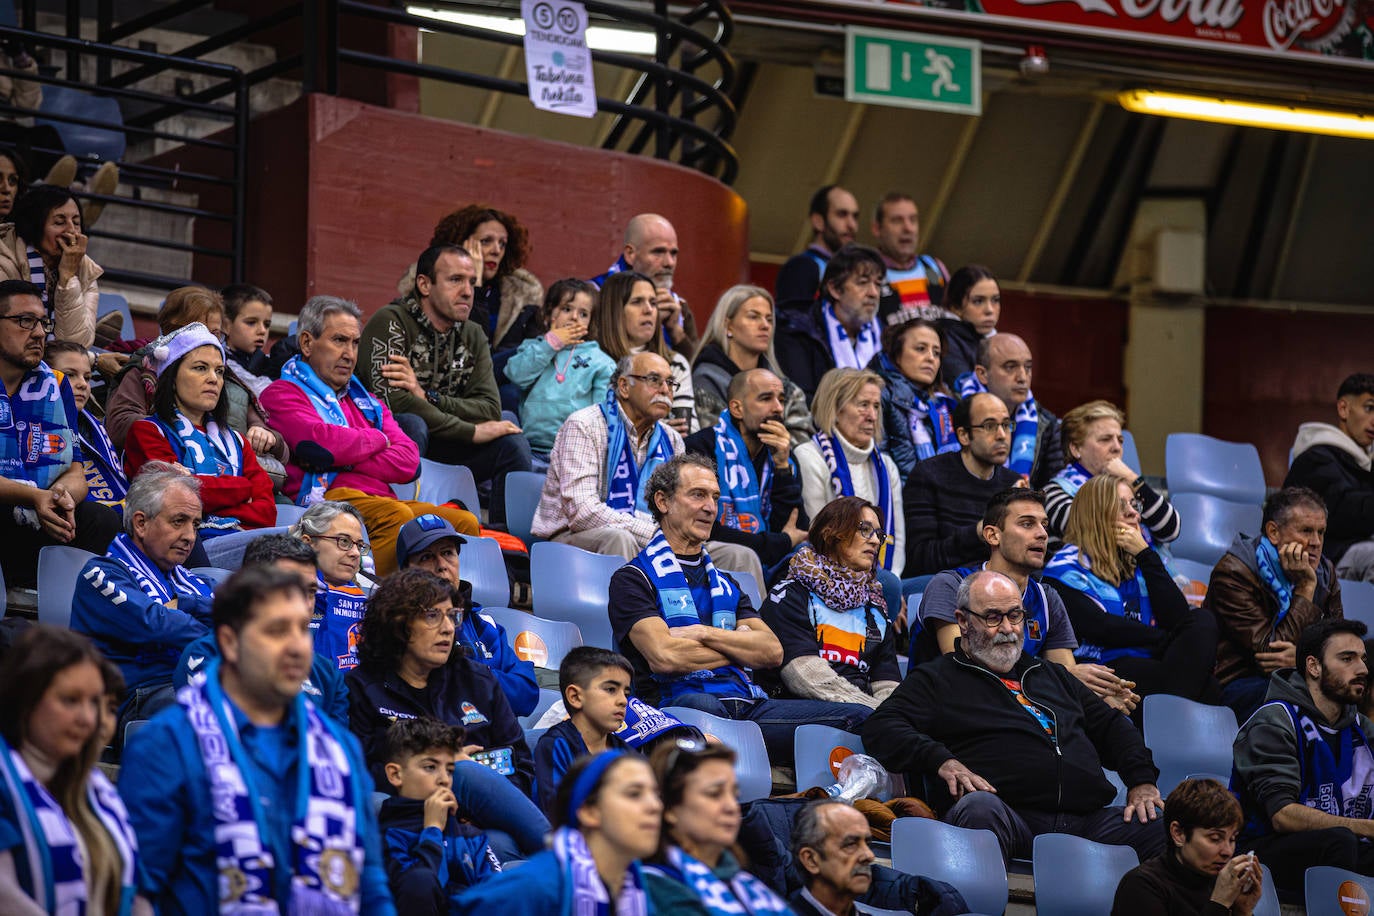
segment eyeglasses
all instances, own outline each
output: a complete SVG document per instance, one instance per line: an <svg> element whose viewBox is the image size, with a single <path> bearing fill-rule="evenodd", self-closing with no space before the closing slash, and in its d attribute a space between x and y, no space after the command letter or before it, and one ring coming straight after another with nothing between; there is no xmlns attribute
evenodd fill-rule
<svg viewBox="0 0 1374 916"><path fill-rule="evenodd" d="M988 419L981 423L968 427L969 431L976 430L980 430L989 435L995 435L998 429L1009 434L1014 430L1015 426L1010 419L1002 421Z"/></svg>
<svg viewBox="0 0 1374 916"><path fill-rule="evenodd" d="M1143 503L1139 498L1128 500L1118 500L1119 511L1124 512L1128 510L1132 510L1139 515L1143 510Z"/></svg>
<svg viewBox="0 0 1374 916"><path fill-rule="evenodd" d="M45 333L51 333L55 327L55 323L53 319L31 315L21 315L13 316L0 316L0 320L12 321L26 332L31 332L40 325Z"/></svg>
<svg viewBox="0 0 1374 916"><path fill-rule="evenodd" d="M657 374L641 375L625 374L625 378L633 379L642 381L649 387L655 389L666 386L671 392L676 393L680 386L678 382L671 378L665 378Z"/></svg>
<svg viewBox="0 0 1374 916"><path fill-rule="evenodd" d="M867 522L861 522L856 529L858 536L864 540L876 540L881 544L889 544L893 543L894 539L881 529Z"/></svg>
<svg viewBox="0 0 1374 916"><path fill-rule="evenodd" d="M339 550L346 553L356 548L362 556L368 556L371 552L371 546L362 541L355 541L346 535L341 534L336 536L328 536L324 535L310 536L334 542Z"/></svg>
<svg viewBox="0 0 1374 916"><path fill-rule="evenodd" d="M1020 624L1024 619L1026 615L1024 608L1014 608L1004 613L995 611L984 614L967 609L961 609L967 614L981 621L986 628L990 630L999 629L1004 619L1014 625Z"/></svg>
<svg viewBox="0 0 1374 916"><path fill-rule="evenodd" d="M436 629L440 627L444 619L448 619L453 625L456 630L459 626L462 619L462 609L454 608L447 612L442 611L437 608L427 608L417 615L418 619L428 627Z"/></svg>
<svg viewBox="0 0 1374 916"><path fill-rule="evenodd" d="M684 754L693 755L701 753L708 749L709 745L705 740L691 736L677 738L672 749L665 759L665 767L664 772L665 780L674 773Z"/></svg>

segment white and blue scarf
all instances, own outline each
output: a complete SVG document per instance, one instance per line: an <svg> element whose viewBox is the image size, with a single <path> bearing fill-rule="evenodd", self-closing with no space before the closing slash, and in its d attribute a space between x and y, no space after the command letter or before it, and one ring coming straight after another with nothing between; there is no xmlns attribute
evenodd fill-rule
<svg viewBox="0 0 1374 916"><path fill-rule="evenodd" d="M177 456L178 461L198 476L217 477L242 477L244 473L244 443L240 435L230 427L220 427L213 417L206 415L204 430L198 428L177 408L172 424L157 415L149 418L164 434ZM241 523L238 519L226 516L207 515L202 524L202 538L241 529Z"/></svg>
<svg viewBox="0 0 1374 916"><path fill-rule="evenodd" d="M139 549L126 532L121 532L113 539L106 555L118 561L130 571L143 593L154 600L165 605L183 595L210 598L213 593L211 584L178 565L169 573L164 573ZM88 575L99 572L93 567L87 570Z"/></svg>
<svg viewBox="0 0 1374 916"><path fill-rule="evenodd" d="M952 415L955 402L946 395L937 393L924 400L918 393L908 413L908 423L918 462L940 454L951 451L957 451L961 448L953 426Z"/></svg>
<svg viewBox="0 0 1374 916"><path fill-rule="evenodd" d="M741 869L727 883L716 876L709 867L674 845L667 849L667 863L649 866L648 870L653 871L687 886L712 916L756 916L760 914L792 914L790 907L761 880Z"/></svg>
<svg viewBox="0 0 1374 916"><path fill-rule="evenodd" d="M0 474L7 479L46 490L80 457L76 429L78 414L70 387L61 374L40 361L38 367L26 373L13 398L0 385ZM38 529L37 517L31 508L14 507L16 521Z"/></svg>
<svg viewBox="0 0 1374 916"><path fill-rule="evenodd" d="M718 503L718 522L727 527L751 533L767 532L771 513L771 493L773 466L771 459L766 454L761 474L756 471L743 438L737 428L729 409L721 413L714 430L716 434L715 456L721 493Z"/></svg>
<svg viewBox="0 0 1374 916"><path fill-rule="evenodd" d="M1283 569L1277 548L1262 534L1256 541L1256 552L1257 570L1261 579L1276 598L1279 608L1275 618L1275 626L1284 619L1290 608L1294 592L1294 587Z"/></svg>
<svg viewBox="0 0 1374 916"><path fill-rule="evenodd" d="M79 440L83 450L83 460L88 491L87 499L111 506L122 513L123 502L127 494L129 482L123 471L122 463L102 423L85 409L79 413L78 428Z"/></svg>
<svg viewBox="0 0 1374 916"><path fill-rule="evenodd" d="M321 419L340 426L348 426L348 421L336 392L316 374L306 361L297 356L287 361L281 371L281 378L297 385L304 392ZM381 430L384 424L384 407L363 386L356 376L351 376L345 393L374 428ZM305 470L296 501L297 505L307 507L325 499L325 495L339 472L331 471L320 473Z"/></svg>
<svg viewBox="0 0 1374 916"><path fill-rule="evenodd" d="M835 497L854 496L855 492L850 468L842 447L837 447L829 435L823 432L816 432L812 437L831 474L832 489ZM878 495L878 507L882 516L886 535L891 539L895 538L895 530L893 496L887 471L876 444L870 451L869 460ZM883 545L879 558L884 569L891 570L895 553L895 539Z"/></svg>
<svg viewBox="0 0 1374 916"><path fill-rule="evenodd" d="M356 823L365 800L343 743L331 724L299 693L288 712L288 721L298 732L297 795L291 837L291 903L286 909L274 900L273 874L277 863L254 779L255 769L241 743L231 705L219 685L220 659L211 661L202 684L183 687L176 695L195 733L209 783L215 821L214 833L221 900L219 913L235 916L266 916L283 912L313 916L341 916L360 912L364 847Z"/></svg>
<svg viewBox="0 0 1374 916"><path fill-rule="evenodd" d="M563 827L554 832L552 847L570 891L571 907L563 911L573 916L609 916L612 910L607 889L602 881L595 862L580 831L570 827ZM614 907L615 916L647 916L650 912L649 899L644 889L642 874L638 863L632 863L626 873Z"/></svg>
<svg viewBox="0 0 1374 916"><path fill-rule="evenodd" d="M26 258L29 271L29 281L42 291L41 300L49 319L54 318L54 307L49 290L48 279L44 261L42 255L33 246L26 246ZM49 338L54 337L50 333Z"/></svg>
<svg viewBox="0 0 1374 916"><path fill-rule="evenodd" d="M837 368L864 369L880 350L881 326L876 315L860 328L858 336L852 343L848 332L835 316L832 303L826 302L822 309L830 350Z"/></svg>
<svg viewBox="0 0 1374 916"><path fill-rule="evenodd" d="M643 466L637 466L631 438L633 431L624 420L614 386L607 390L606 400L599 406L607 424L608 440L606 504L615 511L626 514L647 511L643 496L648 479L655 468L672 457L672 442L666 434L664 425L656 422L647 449Z"/></svg>
<svg viewBox="0 0 1374 916"><path fill-rule="evenodd" d="M1036 444L1038 429L1038 408L1033 392L1028 392L1027 400L1017 407L1013 418L1014 426L1011 444L1005 466L1028 480L1031 473L1036 455ZM959 376L955 384L960 399L979 393L988 391L987 387L977 379L975 372L968 372Z"/></svg>
<svg viewBox="0 0 1374 916"><path fill-rule="evenodd" d="M726 577L720 575L704 550L701 555L706 575L704 587L694 588L690 586L678 560L662 533L658 530L645 548L631 563L643 572L654 590L660 612L669 628L704 624L700 610L709 609L711 626L734 631L740 594ZM753 682L745 670L734 665L692 672L682 675L653 675L662 692L661 702L669 706L680 694L705 693L720 697L742 699L762 699L765 695Z"/></svg>
<svg viewBox="0 0 1374 916"><path fill-rule="evenodd" d="M0 781L16 816L23 843L15 849L15 867L21 888L41 909L66 916L81 916L87 912L89 902L79 835L58 802L33 775L17 749L12 749L0 738ZM120 854L121 913L128 914L134 898L137 851L137 841L121 798L98 768L88 773L86 796L92 810Z"/></svg>
<svg viewBox="0 0 1374 916"><path fill-rule="evenodd" d="M1094 599L1105 612L1113 616L1133 620L1148 626L1155 626L1147 585L1138 565L1132 577L1115 586L1092 573L1087 556L1082 554L1077 545L1067 544L1059 550L1045 567L1043 575L1062 582ZM1074 654L1078 660L1108 663L1122 656L1151 657L1148 649L1130 647L1109 649L1088 644L1081 644Z"/></svg>

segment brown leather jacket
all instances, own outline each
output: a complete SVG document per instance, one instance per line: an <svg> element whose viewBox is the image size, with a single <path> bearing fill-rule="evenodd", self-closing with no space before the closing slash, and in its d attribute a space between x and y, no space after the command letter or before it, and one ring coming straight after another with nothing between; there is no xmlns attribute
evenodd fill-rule
<svg viewBox="0 0 1374 916"><path fill-rule="evenodd" d="M1219 629L1219 640L1215 673L1218 680L1225 684L1242 677L1267 677L1255 660L1254 653L1267 650L1268 643L1275 640L1286 641L1296 644L1298 636L1305 627L1323 618L1343 618L1343 611L1339 584L1333 564L1323 556L1318 572L1318 582L1312 602L1295 594L1285 617L1275 625L1278 608L1277 599L1264 583L1253 566L1236 553L1234 547L1214 567L1204 603L1216 616Z"/></svg>

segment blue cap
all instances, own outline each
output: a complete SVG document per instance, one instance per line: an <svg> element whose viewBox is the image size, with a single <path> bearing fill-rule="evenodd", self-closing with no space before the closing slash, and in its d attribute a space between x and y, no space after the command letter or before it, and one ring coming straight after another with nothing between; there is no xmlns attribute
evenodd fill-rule
<svg viewBox="0 0 1374 916"><path fill-rule="evenodd" d="M459 534L447 520L435 514L424 514L413 519L402 527L396 541L396 560L398 568L406 568L410 557L438 541L445 539L453 539L459 551L467 539Z"/></svg>

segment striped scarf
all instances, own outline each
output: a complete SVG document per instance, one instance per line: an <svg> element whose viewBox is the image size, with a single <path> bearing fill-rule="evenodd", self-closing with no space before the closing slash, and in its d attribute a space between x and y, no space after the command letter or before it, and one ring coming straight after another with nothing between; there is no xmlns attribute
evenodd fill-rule
<svg viewBox="0 0 1374 916"><path fill-rule="evenodd" d="M126 532L120 532L111 543L106 556L119 562L131 572L140 588L148 597L165 605L183 595L210 598L212 594L212 585L179 565L165 574L139 549ZM99 573L99 568L92 566L87 569L87 576Z"/></svg>
<svg viewBox="0 0 1374 916"><path fill-rule="evenodd" d="M336 392L316 374L306 361L297 356L287 361L281 371L281 378L296 385L303 391L321 419L340 426L348 426L348 421ZM366 390L356 376L351 376L344 396L351 399L367 421L375 428L381 430L384 424L385 412L382 404ZM322 501L340 471L319 472L304 471L296 501L297 505L306 507Z"/></svg>
<svg viewBox="0 0 1374 916"><path fill-rule="evenodd" d="M121 513L129 482L123 471L122 463L102 423L88 411L81 410L78 423L79 440L82 447L88 493L86 498L112 507Z"/></svg>
<svg viewBox="0 0 1374 916"><path fill-rule="evenodd" d="M723 881L707 866L674 845L667 849L667 863L649 866L648 870L672 879L688 887L711 916L755 916L768 913L791 914L791 908L758 878L741 869L727 882Z"/></svg>
<svg viewBox="0 0 1374 916"><path fill-rule="evenodd" d="M1038 429L1038 408L1033 392L1028 392L1027 400L1017 407L1013 418L1014 426L1011 444L1005 466L1025 478L1029 478L1034 464ZM988 391L987 387L978 380L974 372L968 372L959 376L955 384L960 400L974 394Z"/></svg>
<svg viewBox="0 0 1374 916"><path fill-rule="evenodd" d="M835 316L832 303L827 302L822 309L830 351L837 368L863 369L880 349L881 325L876 316L860 328L857 339L851 344L849 333Z"/></svg>
<svg viewBox="0 0 1374 916"><path fill-rule="evenodd" d="M651 912L649 898L644 889L642 875L638 863L632 863L626 874L613 908L606 887L599 874L596 863L580 831L571 827L563 827L555 831L552 840L553 851L563 872L571 899L571 907L563 911L577 916L648 916Z"/></svg>
<svg viewBox="0 0 1374 916"><path fill-rule="evenodd" d="M169 442L179 462L198 476L217 477L242 477L244 473L244 442L237 432L227 426L222 427L208 414L203 429L196 427L179 409L175 409L173 423L155 415L149 418L162 432ZM207 515L202 523L202 538L242 529L241 521L229 516Z"/></svg>

